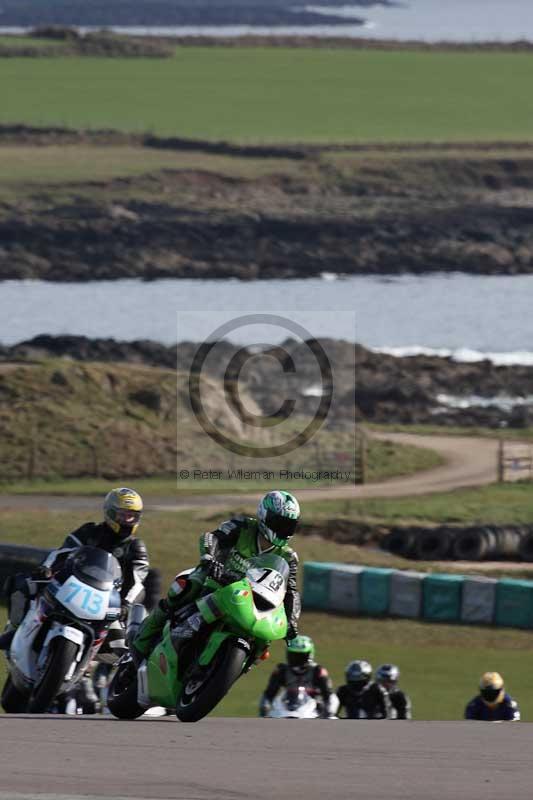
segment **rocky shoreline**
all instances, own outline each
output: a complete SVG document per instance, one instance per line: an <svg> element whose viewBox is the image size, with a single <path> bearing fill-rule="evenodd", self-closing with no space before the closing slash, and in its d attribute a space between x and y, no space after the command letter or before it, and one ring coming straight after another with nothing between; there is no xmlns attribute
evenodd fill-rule
<svg viewBox="0 0 533 800"><path fill-rule="evenodd" d="M220 169L163 169L138 176L98 181L18 184L17 192L0 197L0 279L37 279L59 281L111 280L121 278L273 279L314 277L326 272L347 275L397 275L401 273L460 272L491 275L533 274L533 146L527 143L427 144L331 146L282 145L266 147L124 135L103 131L92 134L61 129L40 130L10 126L0 131L0 146L15 143L39 147L64 145L138 147L141 160L144 147L195 154L196 163L206 155L226 158Z"/></svg>
<svg viewBox="0 0 533 800"><path fill-rule="evenodd" d="M533 378L533 366L497 366L488 360L472 363L462 363L436 356L399 357L371 352L360 345L326 339L320 341L330 361L333 375L333 401L327 424L334 427L352 424L355 420L386 424L425 424L451 427L525 428L533 425ZM0 347L0 364L56 357L68 358L83 362L110 362L164 367L186 372L190 367L199 343L183 342L172 348L152 341L118 342L112 339L88 339L84 337L43 335L10 347ZM287 396L297 396L296 409L303 414L314 414L317 397L308 391L316 380L316 363L310 348L292 340L286 342L278 352L284 360L289 352L298 368L296 375L286 375L286 384L280 378L280 365L273 359L254 359L252 368L243 374L246 388L263 413L272 413L280 407ZM206 362L207 374L219 379L223 378L227 363L242 347L224 342L224 357L212 364ZM506 398L512 402L501 403Z"/></svg>

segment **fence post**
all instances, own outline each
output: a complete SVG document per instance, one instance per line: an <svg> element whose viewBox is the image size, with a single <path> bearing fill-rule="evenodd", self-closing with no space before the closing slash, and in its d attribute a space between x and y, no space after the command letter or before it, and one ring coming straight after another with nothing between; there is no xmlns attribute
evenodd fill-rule
<svg viewBox="0 0 533 800"><path fill-rule="evenodd" d="M355 451L355 461L354 468L357 474L354 477L356 482L363 484L366 482L367 472L367 438L365 430L361 426L357 426L356 430Z"/></svg>
<svg viewBox="0 0 533 800"><path fill-rule="evenodd" d="M30 426L30 432L29 453L27 469L27 480L33 480L35 476L37 467L37 427L35 421L33 420Z"/></svg>
<svg viewBox="0 0 533 800"><path fill-rule="evenodd" d="M503 484L504 480L504 440L500 437L498 448L498 482Z"/></svg>

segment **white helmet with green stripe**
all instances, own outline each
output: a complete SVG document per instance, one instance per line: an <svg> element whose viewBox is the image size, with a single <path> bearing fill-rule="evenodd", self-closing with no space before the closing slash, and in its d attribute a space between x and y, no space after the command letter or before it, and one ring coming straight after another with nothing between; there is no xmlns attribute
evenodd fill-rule
<svg viewBox="0 0 533 800"><path fill-rule="evenodd" d="M295 532L300 515L299 503L293 495L285 491L276 491L268 492L260 501L257 510L260 531L263 536L274 545L281 546L286 543Z"/></svg>

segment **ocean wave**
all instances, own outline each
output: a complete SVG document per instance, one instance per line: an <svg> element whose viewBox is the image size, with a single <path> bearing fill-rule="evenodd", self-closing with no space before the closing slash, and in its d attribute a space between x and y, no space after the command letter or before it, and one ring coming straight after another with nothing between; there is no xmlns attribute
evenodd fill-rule
<svg viewBox="0 0 533 800"><path fill-rule="evenodd" d="M344 19L361 19L362 7L350 5L338 6L305 5L302 10L310 13L332 17L338 17ZM300 8L291 10L300 10Z"/></svg>
<svg viewBox="0 0 533 800"><path fill-rule="evenodd" d="M498 366L533 366L533 352L529 351L499 352L484 352L467 348L458 348L454 349L444 348L431 348L420 346L409 346L397 347L371 347L372 352L390 355L397 357L412 357L421 355L448 358L456 362L469 363L476 363L484 360L488 360Z"/></svg>
<svg viewBox="0 0 533 800"><path fill-rule="evenodd" d="M529 406L533 405L533 396L529 395L522 397L506 395L497 395L489 397L485 397L478 395L457 396L445 393L437 394L436 399L440 404L449 408L464 410L475 407L482 408L495 407L503 411L510 412L515 408L521 406Z"/></svg>

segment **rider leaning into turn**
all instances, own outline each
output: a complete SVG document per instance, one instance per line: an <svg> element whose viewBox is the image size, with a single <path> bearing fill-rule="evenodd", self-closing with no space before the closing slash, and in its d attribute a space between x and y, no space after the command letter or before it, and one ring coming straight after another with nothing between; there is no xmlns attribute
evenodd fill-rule
<svg viewBox="0 0 533 800"><path fill-rule="evenodd" d="M316 700L322 716L327 717L331 716L335 710L332 706L332 698L334 698L333 687L328 671L314 660L315 649L312 639L307 636L300 635L288 642L287 649L287 663L280 663L272 673L266 688L261 698L259 710L260 717L268 716L273 700L281 689L297 689L301 687L305 688L308 694Z"/></svg>
<svg viewBox="0 0 533 800"><path fill-rule="evenodd" d="M132 645L132 654L135 660L146 657L159 637L167 619L178 610L199 597L205 580L209 576L216 580L222 577L226 571L244 575L249 559L261 553L270 552L280 556L286 560L289 566L288 586L284 602L288 622L287 641L297 636L297 625L301 607L297 584L298 556L287 544L296 529L300 515L299 503L294 496L284 491L270 491L260 501L257 508L257 518L238 516L223 523L214 531L203 534L200 538L200 564L185 578L178 576L171 585L167 595L144 621ZM203 623L201 615L197 612L188 618L179 628L175 628L173 633L176 638L190 638Z"/></svg>

